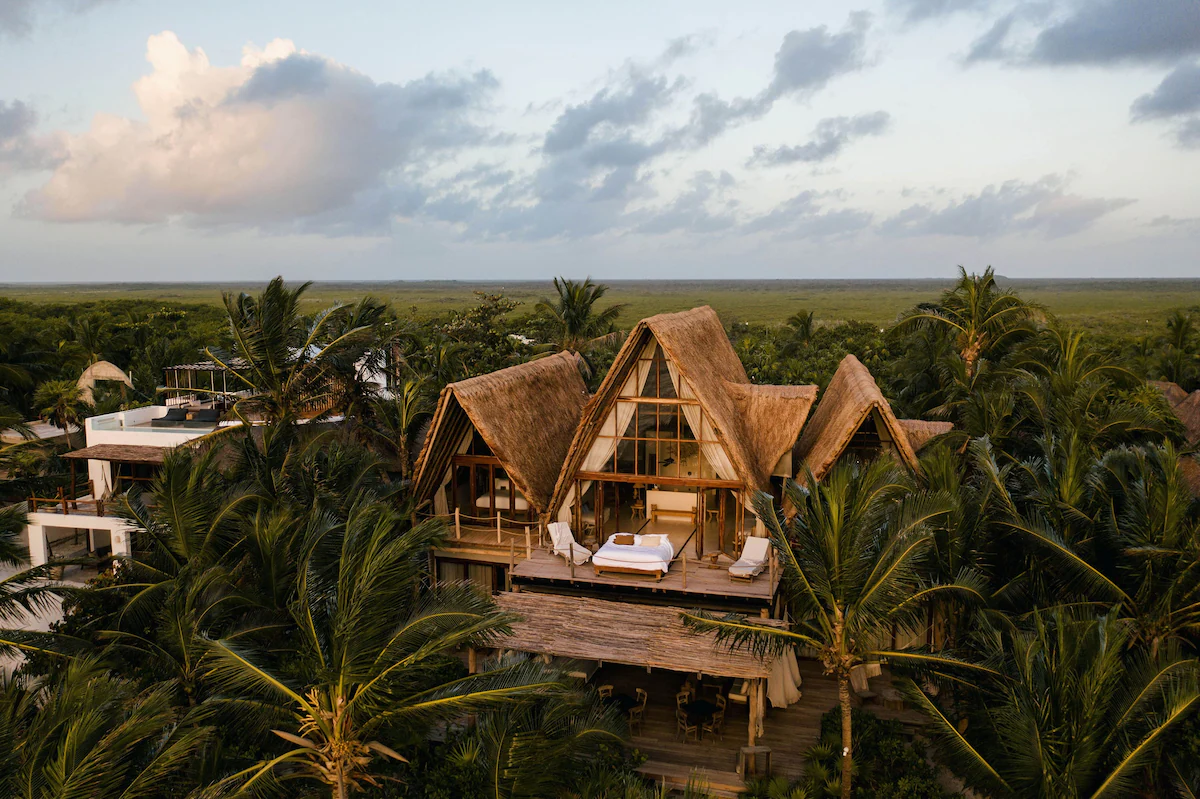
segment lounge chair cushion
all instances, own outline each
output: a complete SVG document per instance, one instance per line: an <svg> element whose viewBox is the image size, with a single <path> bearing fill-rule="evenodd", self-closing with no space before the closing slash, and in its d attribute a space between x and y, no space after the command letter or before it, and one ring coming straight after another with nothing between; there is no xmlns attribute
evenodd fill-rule
<svg viewBox="0 0 1200 799"><path fill-rule="evenodd" d="M219 411L212 409L201 409L192 413L192 420L198 422L215 423L219 421L220 417Z"/></svg>
<svg viewBox="0 0 1200 799"><path fill-rule="evenodd" d="M570 556L576 565L581 565L591 559L591 552L575 542L574 537L568 524L564 522L554 522L546 526L552 541L554 554L565 558Z"/></svg>
<svg viewBox="0 0 1200 799"><path fill-rule="evenodd" d="M157 421L172 422L181 422L186 420L187 416L186 408L178 407L167 408L166 414Z"/></svg>
<svg viewBox="0 0 1200 799"><path fill-rule="evenodd" d="M740 559L729 567L729 574L735 577L751 578L760 574L765 570L770 543L770 539L759 537L748 537L746 541Z"/></svg>

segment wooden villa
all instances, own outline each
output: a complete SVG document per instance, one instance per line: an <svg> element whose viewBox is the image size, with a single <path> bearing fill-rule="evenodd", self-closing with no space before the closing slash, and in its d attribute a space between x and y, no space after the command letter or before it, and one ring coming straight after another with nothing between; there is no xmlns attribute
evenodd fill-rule
<svg viewBox="0 0 1200 799"><path fill-rule="evenodd" d="M754 624L781 625L780 570L752 504L759 490L779 498L783 483L810 468L818 480L840 459L890 455L911 469L918 468L916 450L949 428L946 424L898 419L864 365L848 355L818 403L818 387L752 384L714 310L706 307L645 318L632 329L595 394L589 398L574 355L562 353L449 385L442 393L417 465L414 487L419 516L445 518L451 532L435 556L439 579L468 579L496 593L499 605L521 617L499 647L556 661L578 677L645 698L633 742L653 758L646 771L662 779L701 765L735 789L761 749L792 741L815 743L818 718L836 702L836 690L811 660L727 652L685 628L679 615L688 608L739 614ZM693 698L721 696L724 730L710 730L710 740L721 744L707 751L687 742L703 733L680 716L675 694L690 686ZM776 770L798 770L799 760L782 758Z"/></svg>

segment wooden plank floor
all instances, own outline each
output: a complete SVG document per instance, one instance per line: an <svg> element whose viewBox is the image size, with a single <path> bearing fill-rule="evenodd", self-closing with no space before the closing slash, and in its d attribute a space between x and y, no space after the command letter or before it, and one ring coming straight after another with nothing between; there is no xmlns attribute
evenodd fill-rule
<svg viewBox="0 0 1200 799"><path fill-rule="evenodd" d="M640 733L632 736L632 745L652 761L686 769L706 769L714 772L714 778L723 780L736 769L739 750L748 743L748 711L745 705L730 704L727 712L725 733L722 739L683 743L676 735L675 695L688 675L664 670L647 671L634 667L609 665L599 670L591 681L593 685L612 684L615 692L634 696L636 687L648 690L649 696L645 722ZM804 753L819 741L821 715L837 706L837 685L815 660L800 660L802 699L786 709L768 707L764 723L764 734L755 743L772 748L773 772L795 778L801 775L804 764ZM879 717L899 719L907 724L920 725L922 717L915 709L893 710L872 703L868 708Z"/></svg>
<svg viewBox="0 0 1200 799"><path fill-rule="evenodd" d="M564 559L541 550L535 550L530 559L519 561L513 573L514 582L528 581L533 582L542 581L622 588L685 595L689 594L731 597L760 601L765 605L769 604L779 581L779 575L772 581L766 571L752 582L734 582L729 579L726 568L711 569L689 557L686 570L686 588L684 584L684 567L682 561L673 562L667 575L657 582L651 577L605 573L598 576L590 563L576 567L573 578L569 566Z"/></svg>

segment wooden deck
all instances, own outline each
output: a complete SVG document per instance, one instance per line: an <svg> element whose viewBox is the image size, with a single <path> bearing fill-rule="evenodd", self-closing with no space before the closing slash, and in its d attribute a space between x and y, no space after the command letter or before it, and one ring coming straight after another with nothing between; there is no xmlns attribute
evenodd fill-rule
<svg viewBox="0 0 1200 799"><path fill-rule="evenodd" d="M541 550L534 550L531 558L518 561L512 575L513 586L549 586L565 589L591 588L611 593L655 595L679 603L704 598L729 599L763 608L769 608L779 582L779 574L772 577L766 571L752 582L731 581L727 573L728 559L718 568L710 568L706 562L698 562L689 556L685 569L682 560L672 563L670 571L658 582L651 576L615 574L607 573L598 576L590 563L574 567L574 574L564 559Z"/></svg>
<svg viewBox="0 0 1200 799"><path fill-rule="evenodd" d="M632 746L649 758L642 772L658 780L665 776L669 783L685 782L688 774L696 770L716 788L727 789L733 780L741 781L736 772L738 753L748 742L748 712L745 705L731 704L727 712L725 733L722 739L682 743L676 735L674 696L688 675L664 670L647 673L644 669L624 666L604 666L591 679L592 685L613 684L615 692L634 696L636 687L648 690L649 698L644 724L640 733L632 737ZM755 743L772 749L773 773L795 778L802 774L805 752L819 741L821 716L837 705L837 685L815 660L800 660L802 680L800 701L785 709L768 708L763 725L764 733ZM881 718L896 718L914 730L922 724L922 716L914 709L895 710L874 703L866 707Z"/></svg>

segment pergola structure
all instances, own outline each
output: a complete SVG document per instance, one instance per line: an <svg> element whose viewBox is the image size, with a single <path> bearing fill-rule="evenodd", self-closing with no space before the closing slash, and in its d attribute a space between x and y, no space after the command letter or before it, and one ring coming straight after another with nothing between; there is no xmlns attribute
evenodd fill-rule
<svg viewBox="0 0 1200 799"><path fill-rule="evenodd" d="M240 391L244 389L244 384L224 366L214 361L204 361L193 363L170 366L164 369L164 382L162 390L166 395L166 406L188 404L199 399L215 402L229 402ZM230 364L236 368L238 364Z"/></svg>
<svg viewBox="0 0 1200 799"><path fill-rule="evenodd" d="M586 597L518 592L503 592L496 595L498 607L521 617L511 624L511 633L496 643L502 649L572 660L619 664L750 681L748 742L751 747L761 733L765 706L765 682L774 668L776 657L720 646L712 633L695 633L683 625L680 608L595 599ZM782 621L750 617L747 622L780 628Z"/></svg>
<svg viewBox="0 0 1200 799"><path fill-rule="evenodd" d="M76 486L76 462L94 460L111 463L113 470L113 493L119 493L120 483L149 483L153 478L152 474L153 468L163 465L167 448L153 446L106 444L99 444L64 453L61 457L69 461L71 487Z"/></svg>

